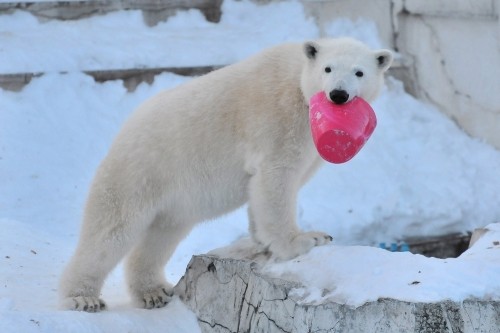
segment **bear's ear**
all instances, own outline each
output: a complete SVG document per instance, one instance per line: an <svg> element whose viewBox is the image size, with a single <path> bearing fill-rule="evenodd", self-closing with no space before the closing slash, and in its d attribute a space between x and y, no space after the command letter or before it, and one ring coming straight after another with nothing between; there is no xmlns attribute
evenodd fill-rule
<svg viewBox="0 0 500 333"><path fill-rule="evenodd" d="M311 59L315 59L319 49L318 45L312 42L308 42L304 44L304 51L307 58Z"/></svg>
<svg viewBox="0 0 500 333"><path fill-rule="evenodd" d="M393 55L391 51L389 50L383 49L375 52L375 56L378 68L384 72L389 68L392 63L393 59Z"/></svg>

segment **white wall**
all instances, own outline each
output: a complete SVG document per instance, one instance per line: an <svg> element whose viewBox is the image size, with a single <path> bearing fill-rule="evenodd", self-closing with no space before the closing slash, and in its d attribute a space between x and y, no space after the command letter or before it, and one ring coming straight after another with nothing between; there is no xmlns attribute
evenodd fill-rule
<svg viewBox="0 0 500 333"><path fill-rule="evenodd" d="M417 95L434 103L446 114L457 121L471 135L487 140L500 149L500 25L499 20L500 0L456 0L452 1L438 0L433 1L417 0L407 0L403 11L397 15L397 35L396 44L400 51L413 59L413 71L417 84Z"/></svg>

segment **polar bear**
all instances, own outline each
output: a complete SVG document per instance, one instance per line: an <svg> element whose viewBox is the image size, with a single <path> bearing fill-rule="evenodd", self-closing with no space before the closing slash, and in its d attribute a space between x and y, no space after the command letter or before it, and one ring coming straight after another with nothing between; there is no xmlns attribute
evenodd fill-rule
<svg viewBox="0 0 500 333"><path fill-rule="evenodd" d="M62 308L94 312L105 308L105 304L100 298L100 290L108 273L127 255L126 270L127 285L136 305L147 308L162 307L171 299L173 289L164 276L164 267L178 244L197 223L216 218L248 203L249 229L255 244L271 252L276 258L287 259L306 253L313 247L331 242L331 236L321 232L302 232L296 224L296 208L297 192L320 165L320 158L314 146L309 128L308 101L316 92L323 91L333 103L343 104L358 96L370 101L376 97L383 83L384 73L393 61L390 50L372 50L360 42L349 38L319 40L303 43L288 43L268 49L246 60L199 77L171 90L163 91L140 106L125 123L95 175L86 204L80 238L76 251L61 277L60 293Z"/></svg>

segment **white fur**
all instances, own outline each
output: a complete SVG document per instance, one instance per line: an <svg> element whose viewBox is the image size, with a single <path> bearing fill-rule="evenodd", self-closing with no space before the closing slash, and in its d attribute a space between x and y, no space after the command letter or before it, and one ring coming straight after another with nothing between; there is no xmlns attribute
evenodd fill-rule
<svg viewBox="0 0 500 333"><path fill-rule="evenodd" d="M296 223L296 199L298 190L320 166L320 159L313 145L309 128L308 101L315 92L344 84L367 100L373 99L382 83L384 68L377 68L374 52L351 39L315 41L318 51L316 59L307 59L303 44L284 44L265 51L244 61L213 72L171 90L165 91L145 102L125 124L96 173L86 205L80 239L77 249L62 277L60 291L63 308L96 311L104 308L99 296L105 277L127 253L126 274L129 288L136 304L147 308L164 306L171 298L172 288L165 280L163 268L178 244L196 224L229 212L249 202L250 233L256 244L270 250L276 258L288 259L307 252L313 247L331 241L331 237L321 232L301 232ZM354 66L363 67L371 75L365 80L353 81L349 69ZM342 69L341 76L332 79L325 75L322 68L326 63Z"/></svg>

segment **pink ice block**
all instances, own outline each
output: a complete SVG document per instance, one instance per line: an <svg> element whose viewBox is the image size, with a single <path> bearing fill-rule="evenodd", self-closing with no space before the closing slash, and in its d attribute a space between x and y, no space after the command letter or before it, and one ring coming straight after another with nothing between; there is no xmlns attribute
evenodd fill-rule
<svg viewBox="0 0 500 333"><path fill-rule="evenodd" d="M338 164L347 162L355 156L364 145L371 135L376 127L377 121L374 111L366 101L361 98L356 97L351 101L345 104L335 104L328 100L324 92L319 92L311 98L309 106L310 125L314 143L321 157L327 161Z"/></svg>

